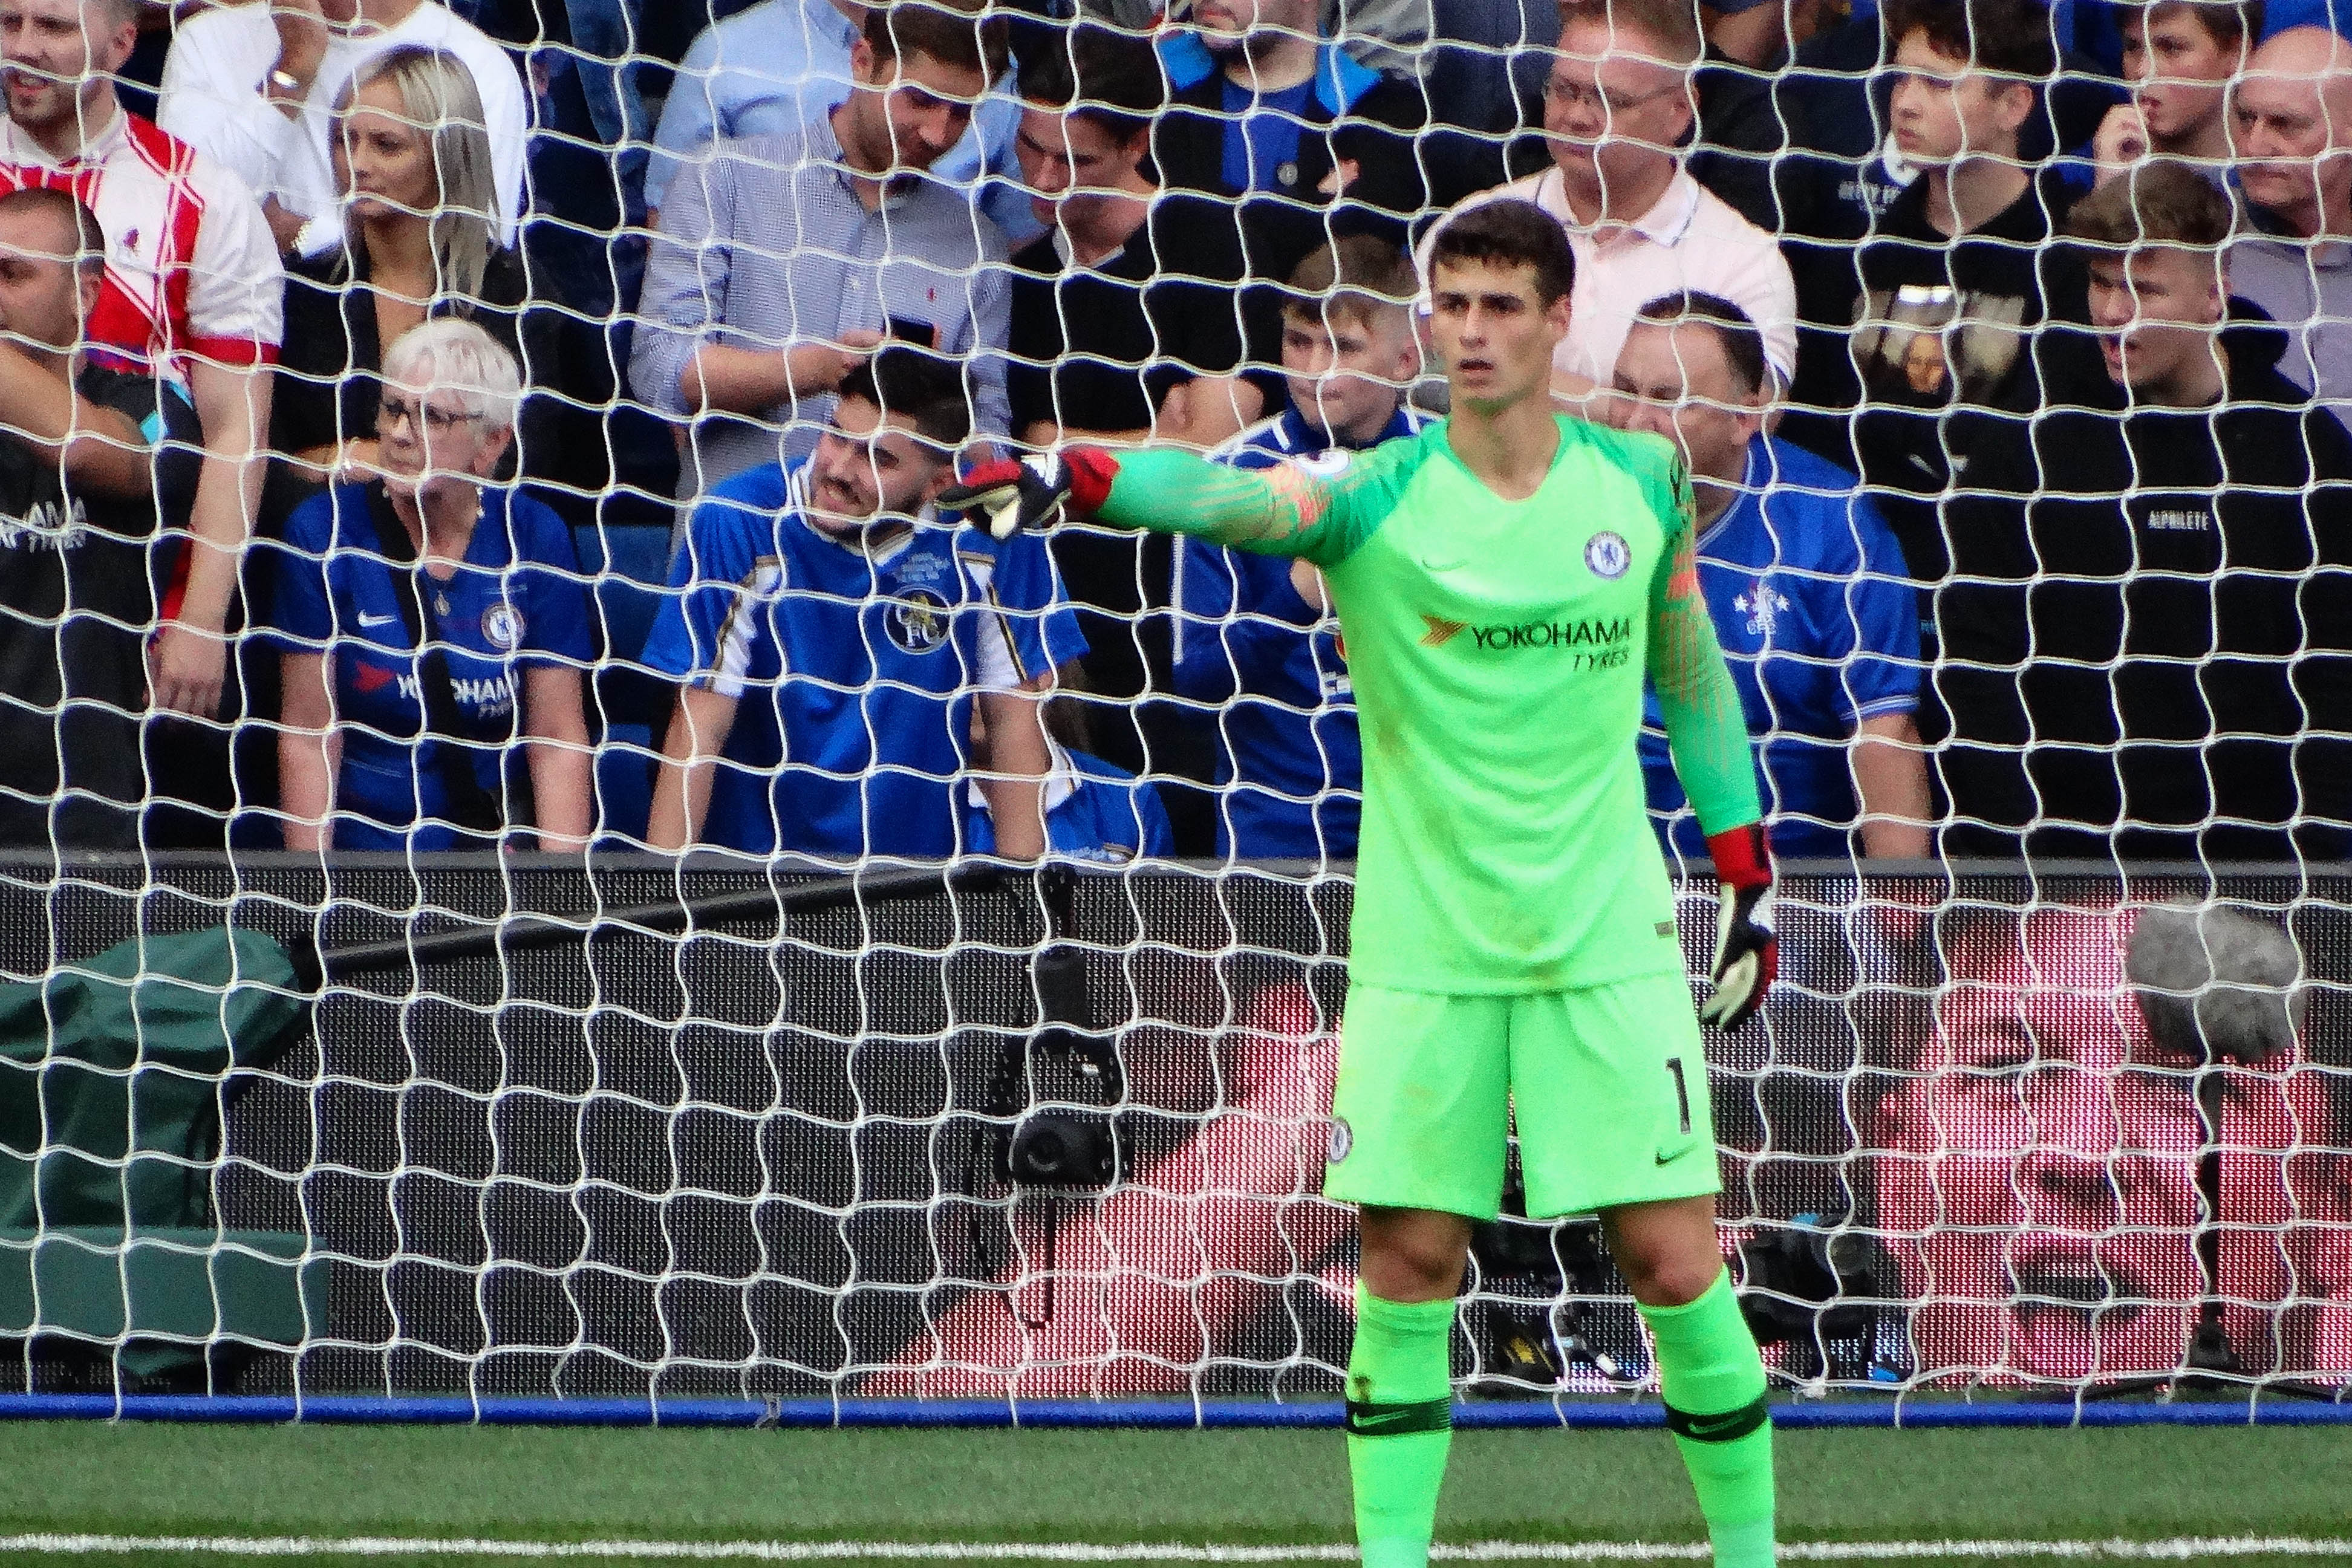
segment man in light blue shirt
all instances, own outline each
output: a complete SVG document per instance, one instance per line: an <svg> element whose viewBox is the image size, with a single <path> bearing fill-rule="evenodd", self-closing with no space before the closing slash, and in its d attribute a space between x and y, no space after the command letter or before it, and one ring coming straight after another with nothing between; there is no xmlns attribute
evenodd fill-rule
<svg viewBox="0 0 2352 1568"><path fill-rule="evenodd" d="M635 395L656 410L688 423L678 495L688 501L730 476L812 451L843 379L883 341L912 342L961 364L977 433L999 435L1009 426L1003 354L1010 324L1010 287L1003 235L958 192L924 176L967 131L972 100L1006 59L1003 22L981 18L969 1L877 9L851 51L852 89L844 102L784 132L725 139L671 182L649 255L629 371Z"/></svg>
<svg viewBox="0 0 2352 1568"><path fill-rule="evenodd" d="M849 0L764 0L701 31L680 61L656 128L644 187L649 224L656 220L675 174L709 156L714 141L791 132L846 99L854 85L850 56L869 7ZM1039 232L1016 180L1013 146L1021 109L1001 68L961 137L929 170L932 178L960 189L1020 243Z"/></svg>

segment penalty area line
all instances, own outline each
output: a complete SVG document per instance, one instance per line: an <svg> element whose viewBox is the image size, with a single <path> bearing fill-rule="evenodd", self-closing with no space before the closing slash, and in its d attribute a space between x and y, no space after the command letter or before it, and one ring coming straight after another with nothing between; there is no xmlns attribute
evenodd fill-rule
<svg viewBox="0 0 2352 1568"><path fill-rule="evenodd" d="M866 1562L973 1562L1081 1563L1286 1564L1356 1562L1356 1548L1340 1544L1231 1546L1171 1543L1080 1543L828 1541L823 1542L540 1541L381 1536L188 1536L78 1533L0 1534L0 1552L60 1556L152 1553L246 1558L354 1557L466 1557L545 1561L647 1561L788 1563ZM2111 1562L2185 1562L2237 1558L2352 1559L2352 1539L2235 1536L2129 1540L1929 1540L1781 1543L1778 1554L1783 1562L1995 1561L2040 1558ZM1435 1546L1433 1561L1468 1563L1593 1563L1706 1562L1710 1554L1705 1544L1637 1542L1518 1542L1495 1541Z"/></svg>

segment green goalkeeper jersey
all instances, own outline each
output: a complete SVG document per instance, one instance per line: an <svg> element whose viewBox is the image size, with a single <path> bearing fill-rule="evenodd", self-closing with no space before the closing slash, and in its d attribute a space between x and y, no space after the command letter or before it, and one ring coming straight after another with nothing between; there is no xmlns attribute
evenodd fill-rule
<svg viewBox="0 0 2352 1568"><path fill-rule="evenodd" d="M1340 454L1253 472L1223 468L1165 449L1125 455L1101 517L1115 524L1190 534L1255 551L1305 557L1327 571L1359 710L1365 789L1351 942L1351 977L1391 988L1451 994L1565 990L1681 968L1672 893L1646 810L1637 749L1645 672L1655 675L1679 773L1709 833L1757 821L1760 813L1740 707L1697 588L1687 481L1670 443L1561 417L1558 455L1541 486L1522 502L1499 498L1454 455L1444 421L1364 455Z"/></svg>

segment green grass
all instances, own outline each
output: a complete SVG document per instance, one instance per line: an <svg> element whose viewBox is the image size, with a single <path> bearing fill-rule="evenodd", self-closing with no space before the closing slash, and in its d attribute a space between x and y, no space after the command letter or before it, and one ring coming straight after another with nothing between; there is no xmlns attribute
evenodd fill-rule
<svg viewBox="0 0 2352 1568"><path fill-rule="evenodd" d="M521 1428L249 1427L60 1423L0 1425L0 1532L710 1540L983 1540L1269 1543L1349 1539L1344 1448L1334 1433L621 1431ZM2352 1539L2352 1428L2142 1429L2091 1431L1798 1432L1780 1437L1782 1535L1792 1540L2305 1535ZM1457 1436L1440 1532L1445 1539L1696 1541L1703 1531L1669 1440L1660 1433L1481 1432ZM101 1563L25 1554L13 1561Z"/></svg>

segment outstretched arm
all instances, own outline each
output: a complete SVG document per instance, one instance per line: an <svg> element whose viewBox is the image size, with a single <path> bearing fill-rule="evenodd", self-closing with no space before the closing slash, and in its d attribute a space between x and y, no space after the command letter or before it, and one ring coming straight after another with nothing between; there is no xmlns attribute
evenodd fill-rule
<svg viewBox="0 0 2352 1568"><path fill-rule="evenodd" d="M1097 446L1076 445L1023 459L982 464L938 500L942 508L977 511L1000 538L1024 528L1049 526L1065 508L1113 525L1194 537L1255 553L1300 557L1328 567L1344 559L1366 537L1386 508L1362 502L1383 485L1388 467L1379 461L1336 456L1247 471L1214 464L1186 451L1157 446L1116 455Z"/></svg>

